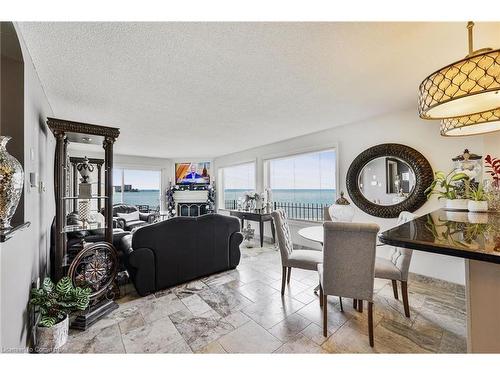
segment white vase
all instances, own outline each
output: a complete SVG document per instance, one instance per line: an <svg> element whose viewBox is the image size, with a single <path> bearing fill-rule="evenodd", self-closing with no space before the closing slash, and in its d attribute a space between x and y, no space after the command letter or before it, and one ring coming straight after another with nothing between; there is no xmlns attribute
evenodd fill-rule
<svg viewBox="0 0 500 375"><path fill-rule="evenodd" d="M477 201L469 200L468 205L468 210L472 212L484 212L488 211L488 202L486 201Z"/></svg>
<svg viewBox="0 0 500 375"><path fill-rule="evenodd" d="M0 136L0 232L11 229L10 221L16 210L23 190L24 174L22 167L18 160L8 153L6 149L6 144L12 138L7 136Z"/></svg>
<svg viewBox="0 0 500 375"><path fill-rule="evenodd" d="M467 211L468 209L468 200L466 199L447 199L445 202L445 208L446 210L455 211Z"/></svg>
<svg viewBox="0 0 500 375"><path fill-rule="evenodd" d="M36 348L38 352L49 353L54 351L62 347L66 343L68 338L69 322L69 318L67 315L66 318L60 322L56 324L51 327L37 327Z"/></svg>

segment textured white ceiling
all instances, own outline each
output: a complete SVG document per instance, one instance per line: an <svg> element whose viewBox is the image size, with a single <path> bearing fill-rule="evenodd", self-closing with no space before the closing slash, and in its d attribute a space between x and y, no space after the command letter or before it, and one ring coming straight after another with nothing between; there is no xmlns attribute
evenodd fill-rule
<svg viewBox="0 0 500 375"><path fill-rule="evenodd" d="M118 127L122 130L115 151L121 154L163 157L213 157L357 121L402 108L416 107L417 86L425 76L443 65L463 57L467 52L465 22L455 23L108 23L20 23L20 28L56 117ZM475 30L477 47L500 47L500 23L478 23Z"/></svg>

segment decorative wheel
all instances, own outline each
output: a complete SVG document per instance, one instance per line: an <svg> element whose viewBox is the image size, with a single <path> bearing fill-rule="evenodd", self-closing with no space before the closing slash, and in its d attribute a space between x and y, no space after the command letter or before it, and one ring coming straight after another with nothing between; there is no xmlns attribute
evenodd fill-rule
<svg viewBox="0 0 500 375"><path fill-rule="evenodd" d="M118 258L116 249L110 244L106 242L95 242L97 243L84 244L82 249L74 259L69 267L68 274L75 286L88 287L92 289L91 299L96 299L107 294L112 289L112 285L116 277L118 268Z"/></svg>

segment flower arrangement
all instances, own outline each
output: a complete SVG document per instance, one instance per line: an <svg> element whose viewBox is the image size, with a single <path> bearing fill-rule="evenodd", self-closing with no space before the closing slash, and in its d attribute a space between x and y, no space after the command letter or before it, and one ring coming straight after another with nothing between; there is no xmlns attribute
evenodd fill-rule
<svg viewBox="0 0 500 375"><path fill-rule="evenodd" d="M491 155L487 155L485 158L485 164L487 168L488 168L486 172L491 176L493 180L493 184L497 187L500 187L500 159L492 157Z"/></svg>

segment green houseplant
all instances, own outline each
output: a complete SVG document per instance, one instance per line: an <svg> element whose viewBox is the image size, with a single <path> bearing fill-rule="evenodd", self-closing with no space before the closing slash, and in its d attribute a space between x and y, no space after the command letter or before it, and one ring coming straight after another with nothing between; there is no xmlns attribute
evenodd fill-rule
<svg viewBox="0 0 500 375"><path fill-rule="evenodd" d="M446 174L442 171L435 172L435 177L430 186L425 191L428 200L434 195L438 195L438 199L445 199L445 208L451 210L467 210L467 199L463 192L462 185L469 181L469 176L465 173L457 173L453 170Z"/></svg>
<svg viewBox="0 0 500 375"><path fill-rule="evenodd" d="M469 195L468 210L472 212L484 212L488 211L488 194L484 190L483 185L479 184L476 186L471 186L470 188Z"/></svg>
<svg viewBox="0 0 500 375"><path fill-rule="evenodd" d="M55 284L54 284L50 278L45 278L40 288L33 288L31 291L30 303L33 307L37 308L40 314L40 319L37 328L37 349L45 351L52 351L61 347L67 340L69 324L69 314L74 311L79 310L84 310L88 307L90 299L91 289L89 288L74 287L69 277L64 277Z"/></svg>

